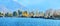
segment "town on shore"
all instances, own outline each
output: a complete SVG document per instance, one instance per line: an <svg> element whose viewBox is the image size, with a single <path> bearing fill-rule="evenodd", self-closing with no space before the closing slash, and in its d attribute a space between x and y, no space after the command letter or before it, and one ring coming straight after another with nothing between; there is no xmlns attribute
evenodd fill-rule
<svg viewBox="0 0 60 26"><path fill-rule="evenodd" d="M60 10L59 9L57 10L49 9L44 12L42 11L43 12L39 11L41 12L37 11L35 12L33 11L31 12L18 10L11 13L12 12L3 13L5 12L0 12L0 17L21 17L32 18L60 18Z"/></svg>

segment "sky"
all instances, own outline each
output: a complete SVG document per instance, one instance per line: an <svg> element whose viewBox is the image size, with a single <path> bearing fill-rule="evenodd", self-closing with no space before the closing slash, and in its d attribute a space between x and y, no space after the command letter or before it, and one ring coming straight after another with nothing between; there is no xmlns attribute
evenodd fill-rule
<svg viewBox="0 0 60 26"><path fill-rule="evenodd" d="M52 9L60 9L60 0L0 0L0 6L1 8L1 4L2 5L8 9L5 10L11 11L15 11L21 7L25 8L20 10L34 11L38 10L39 11L46 11L46 10L51 8ZM27 8L27 9L26 10L26 8ZM0 10L1 10L2 9L0 9Z"/></svg>

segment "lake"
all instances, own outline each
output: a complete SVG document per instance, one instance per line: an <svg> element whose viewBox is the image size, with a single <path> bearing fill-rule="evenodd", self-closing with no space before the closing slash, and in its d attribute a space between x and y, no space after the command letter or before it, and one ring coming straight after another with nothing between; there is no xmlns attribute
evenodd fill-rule
<svg viewBox="0 0 60 26"><path fill-rule="evenodd" d="M0 18L0 26L60 26L60 20L55 20L49 19L37 18L18 18L14 17L16 18L12 17L14 18L6 17L7 18L3 17L5 18Z"/></svg>

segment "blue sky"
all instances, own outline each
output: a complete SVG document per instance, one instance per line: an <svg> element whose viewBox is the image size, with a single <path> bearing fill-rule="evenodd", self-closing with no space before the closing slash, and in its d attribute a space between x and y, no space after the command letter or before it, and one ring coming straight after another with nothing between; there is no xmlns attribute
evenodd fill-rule
<svg viewBox="0 0 60 26"><path fill-rule="evenodd" d="M34 8L34 12L35 10L42 11L46 11L46 10L51 8L54 9L60 9L60 0L0 0L0 5L4 5L8 10L13 11L14 11L20 8L21 4L24 8L25 7L28 9L21 9L23 10L32 11ZM13 2L13 3L12 4L12 2Z"/></svg>

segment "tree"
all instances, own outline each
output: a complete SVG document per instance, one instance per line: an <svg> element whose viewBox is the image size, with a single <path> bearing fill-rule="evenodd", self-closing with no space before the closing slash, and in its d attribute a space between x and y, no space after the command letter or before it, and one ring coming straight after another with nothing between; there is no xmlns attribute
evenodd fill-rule
<svg viewBox="0 0 60 26"><path fill-rule="evenodd" d="M8 16L11 17L13 16L12 13L9 13Z"/></svg>
<svg viewBox="0 0 60 26"><path fill-rule="evenodd" d="M0 11L0 16L2 16L2 13Z"/></svg>
<svg viewBox="0 0 60 26"><path fill-rule="evenodd" d="M8 11L5 15L5 17L12 17L13 16L12 13L8 13Z"/></svg>
<svg viewBox="0 0 60 26"><path fill-rule="evenodd" d="M5 13L5 17L9 16L8 15L8 13Z"/></svg>
<svg viewBox="0 0 60 26"><path fill-rule="evenodd" d="M1 16L1 11L0 14Z"/></svg>
<svg viewBox="0 0 60 26"><path fill-rule="evenodd" d="M4 16L4 14L0 12L0 17Z"/></svg>

